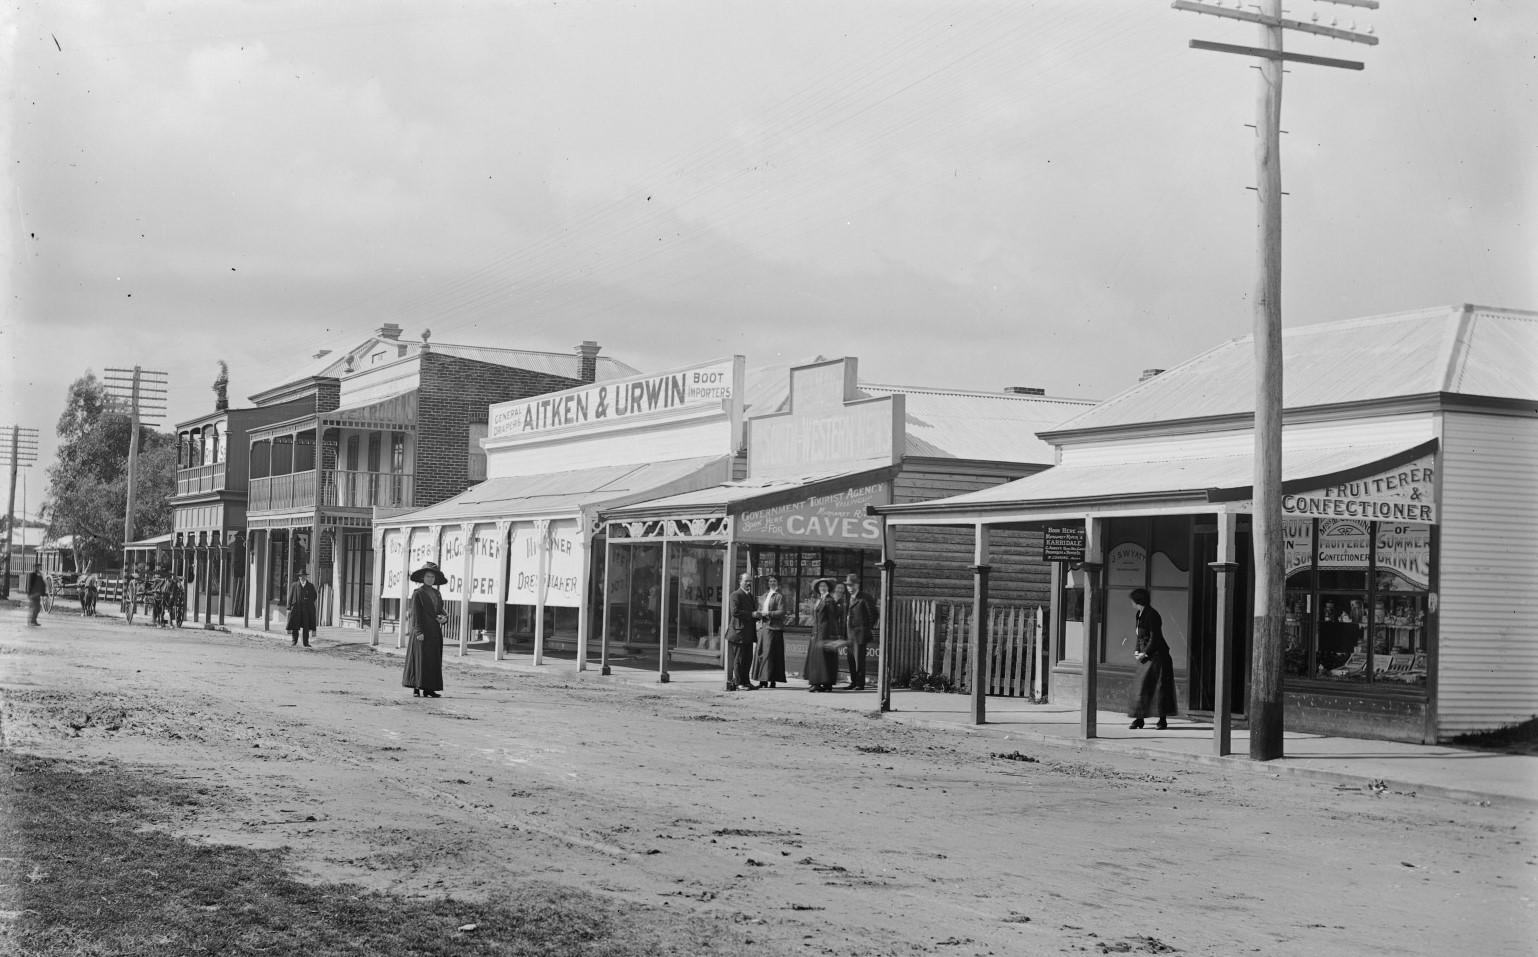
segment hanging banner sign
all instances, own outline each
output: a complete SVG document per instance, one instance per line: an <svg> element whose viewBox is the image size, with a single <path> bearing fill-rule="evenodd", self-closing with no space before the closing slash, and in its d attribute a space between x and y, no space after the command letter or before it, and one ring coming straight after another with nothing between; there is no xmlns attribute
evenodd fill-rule
<svg viewBox="0 0 1538 957"><path fill-rule="evenodd" d="M440 558L439 562L443 575L443 580L439 587L441 598L446 601L459 601L463 598L464 584L464 562L465 536L462 526L452 526L444 529L440 543Z"/></svg>
<svg viewBox="0 0 1538 957"><path fill-rule="evenodd" d="M384 557L380 595L385 598L398 598L406 574L405 563L406 555L405 551L406 539L404 532L397 530L386 530L383 536L381 545Z"/></svg>
<svg viewBox="0 0 1538 957"><path fill-rule="evenodd" d="M1285 516L1424 523L1437 522L1434 500L1434 475L1435 453L1428 453L1414 461L1385 472L1314 491L1282 494L1282 509Z"/></svg>
<svg viewBox="0 0 1538 957"><path fill-rule="evenodd" d="M736 519L736 536L743 541L877 548L881 545L881 519L866 514L866 505L887 503L890 497L887 484L881 483L808 498L773 508L745 512Z"/></svg>
<svg viewBox="0 0 1538 957"><path fill-rule="evenodd" d="M1074 526L1047 526L1044 531L1042 555L1042 561L1083 562L1086 543L1086 533L1083 525Z"/></svg>
<svg viewBox="0 0 1538 957"><path fill-rule="evenodd" d="M719 409L723 401L733 398L736 359L727 359L659 375L642 376L581 387L528 399L496 404L489 408L488 438L521 437L553 433L643 416L650 418L669 417L696 412L704 408Z"/></svg>
<svg viewBox="0 0 1538 957"><path fill-rule="evenodd" d="M578 520L568 519L547 522L520 522L513 525L509 557L509 586L508 603L513 604L538 605L543 581L544 605L559 607L581 607L581 573L585 559Z"/></svg>
<svg viewBox="0 0 1538 957"><path fill-rule="evenodd" d="M477 602L496 602L497 577L501 571L502 547L502 536L495 524L475 525L471 544L472 550L470 592L471 600Z"/></svg>

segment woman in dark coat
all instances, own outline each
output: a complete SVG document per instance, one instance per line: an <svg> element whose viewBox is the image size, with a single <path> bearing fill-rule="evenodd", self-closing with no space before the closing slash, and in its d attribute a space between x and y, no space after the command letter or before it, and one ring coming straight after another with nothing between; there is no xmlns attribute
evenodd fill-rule
<svg viewBox="0 0 1538 957"><path fill-rule="evenodd" d="M813 635L808 645L802 676L809 682L811 692L829 692L838 679L838 642L842 635L842 610L833 596L830 580L820 579L814 585L814 604L812 615Z"/></svg>
<svg viewBox="0 0 1538 957"><path fill-rule="evenodd" d="M1145 589L1134 589L1130 597L1136 608L1136 641L1135 656L1138 664L1129 689L1128 716L1134 719L1128 727L1142 730L1146 716L1158 717L1156 728L1161 730L1167 727L1166 717L1177 713L1173 664L1169 647L1162 633L1162 617L1149 603L1151 594Z"/></svg>
<svg viewBox="0 0 1538 957"><path fill-rule="evenodd" d="M403 687L412 687L414 696L438 698L443 687L442 666L443 642L443 626L448 620L437 586L442 576L436 564L429 562L411 574L410 579L421 584L411 595L410 626L402 683Z"/></svg>
<svg viewBox="0 0 1538 957"><path fill-rule="evenodd" d="M785 600L780 588L778 579L771 577L768 582L769 590L762 599L760 607L754 616L759 621L758 638L750 678L757 683L758 688L771 688L786 682L784 655Z"/></svg>

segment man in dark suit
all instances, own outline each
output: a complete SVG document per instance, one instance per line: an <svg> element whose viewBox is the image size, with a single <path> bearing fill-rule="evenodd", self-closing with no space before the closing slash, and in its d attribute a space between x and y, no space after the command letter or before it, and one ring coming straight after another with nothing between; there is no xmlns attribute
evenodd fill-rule
<svg viewBox="0 0 1538 957"><path fill-rule="evenodd" d="M757 601L752 589L752 576L744 572L740 577L738 589L732 593L725 637L728 648L726 690L751 690L754 686L750 677L750 668L753 657L753 644L756 636L755 615L757 608Z"/></svg>
<svg viewBox="0 0 1538 957"><path fill-rule="evenodd" d="M875 630L879 615L879 610L874 598L860 589L858 576L850 572L846 577L846 588L847 594L845 612L847 638L848 642L846 652L850 681L846 688L852 690L863 690L865 686L865 662L867 645L875 639Z"/></svg>

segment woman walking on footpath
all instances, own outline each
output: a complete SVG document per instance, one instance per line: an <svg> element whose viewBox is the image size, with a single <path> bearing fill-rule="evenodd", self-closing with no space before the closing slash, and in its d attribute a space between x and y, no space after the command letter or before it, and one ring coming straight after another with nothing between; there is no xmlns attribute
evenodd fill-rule
<svg viewBox="0 0 1538 957"><path fill-rule="evenodd" d="M1138 665L1129 688L1128 716L1133 718L1129 729L1143 729L1145 717L1157 716L1156 728L1161 730L1167 727L1166 717L1177 713L1172 659L1168 645L1162 633L1162 618L1150 604L1150 594L1146 588L1132 590L1130 597L1137 609L1135 618L1136 636L1135 657Z"/></svg>
<svg viewBox="0 0 1538 957"><path fill-rule="evenodd" d="M771 688L786 682L784 650L785 601L777 578L771 577L768 581L768 591L764 596L754 617L758 620L758 640L750 678L757 683L758 688Z"/></svg>
<svg viewBox="0 0 1538 957"><path fill-rule="evenodd" d="M832 593L831 581L821 578L814 585L814 606L812 614L813 634L809 642L803 667L803 676L809 683L811 692L826 692L831 690L838 677L838 655L837 642L842 630L841 609Z"/></svg>
<svg viewBox="0 0 1538 957"><path fill-rule="evenodd" d="M413 688L413 695L438 699L443 686L442 670L443 626L448 620L437 586L442 579L437 564L429 562L410 575L411 580L421 584L411 595L411 621L402 680L402 686Z"/></svg>

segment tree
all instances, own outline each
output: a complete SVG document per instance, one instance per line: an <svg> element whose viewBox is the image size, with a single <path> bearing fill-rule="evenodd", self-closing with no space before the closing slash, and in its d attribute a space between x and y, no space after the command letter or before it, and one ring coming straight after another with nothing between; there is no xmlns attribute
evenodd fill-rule
<svg viewBox="0 0 1538 957"><path fill-rule="evenodd" d="M110 410L106 387L89 371L70 385L56 431L61 440L55 464L48 468L47 506L50 537L73 535L78 559L98 568L113 567L121 559L127 491L127 462L132 427L128 416ZM138 534L147 536L169 532L171 525L170 499L175 493L175 437L141 426L134 526Z"/></svg>

